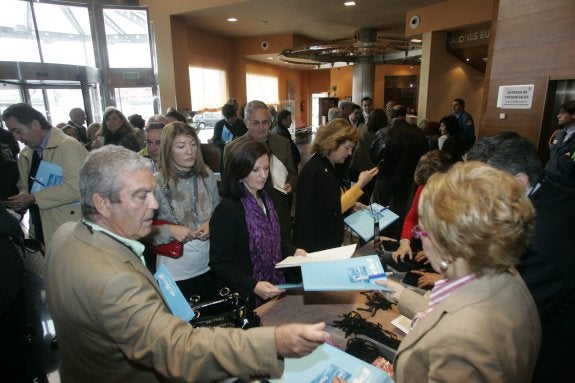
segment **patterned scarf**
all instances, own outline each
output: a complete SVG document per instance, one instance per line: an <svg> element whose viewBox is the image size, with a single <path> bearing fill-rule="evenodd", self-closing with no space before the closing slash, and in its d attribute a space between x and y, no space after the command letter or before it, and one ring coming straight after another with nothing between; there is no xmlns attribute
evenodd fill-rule
<svg viewBox="0 0 575 383"><path fill-rule="evenodd" d="M245 215L249 237L249 247L253 268L252 277L258 281L267 281L273 284L280 284L286 282L283 273L275 268L275 264L282 260L279 221L276 210L270 197L265 191L261 192L261 196L265 204L267 211L267 216L258 204L255 197L250 193L245 191L244 197L240 198L245 211Z"/></svg>

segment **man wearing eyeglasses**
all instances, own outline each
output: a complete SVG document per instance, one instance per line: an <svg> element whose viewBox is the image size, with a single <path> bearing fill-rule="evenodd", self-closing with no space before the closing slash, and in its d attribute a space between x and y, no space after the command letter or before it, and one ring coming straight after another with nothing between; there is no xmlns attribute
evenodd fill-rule
<svg viewBox="0 0 575 383"><path fill-rule="evenodd" d="M272 117L267 105L261 101L253 100L248 103L244 109L245 121L247 129L247 133L225 146L224 153L224 163L230 148L247 139L254 139L258 141L266 143L272 155L271 172L274 188L272 194L272 198L277 209L282 231L282 238L291 238L290 234L291 226L291 196L296 187L297 177L298 173L291 150L291 145L289 140L281 136L270 132ZM297 248L291 244L291 239L288 248L281 249L285 257L293 255ZM279 177L279 174L288 172L284 183Z"/></svg>

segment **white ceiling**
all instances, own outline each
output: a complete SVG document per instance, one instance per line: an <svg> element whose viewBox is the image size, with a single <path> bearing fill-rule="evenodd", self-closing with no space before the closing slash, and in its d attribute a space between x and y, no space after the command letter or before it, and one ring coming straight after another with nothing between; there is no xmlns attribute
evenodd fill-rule
<svg viewBox="0 0 575 383"><path fill-rule="evenodd" d="M372 28L377 30L379 35L398 37L404 37L405 23L405 15L408 10L416 9L442 2L446 0L356 0L357 5L353 7L343 6L344 0L249 0L243 2L200 10L181 14L192 27L229 37L240 37L261 36L290 33L306 36L316 40L352 39L356 30L364 28ZM267 55L259 55L263 57L249 57L257 60L278 64L278 59L266 60ZM233 24L225 20L231 16L239 20Z"/></svg>

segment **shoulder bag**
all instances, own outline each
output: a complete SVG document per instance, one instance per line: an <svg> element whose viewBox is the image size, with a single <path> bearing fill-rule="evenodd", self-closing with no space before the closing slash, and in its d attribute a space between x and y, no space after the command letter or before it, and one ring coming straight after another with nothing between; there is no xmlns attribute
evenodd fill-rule
<svg viewBox="0 0 575 383"><path fill-rule="evenodd" d="M150 246L150 250L154 253L176 259L183 257L183 252L184 244L181 242L175 240L165 244L153 245ZM162 192L165 197L169 207L170 213L174 219L174 222L158 219L153 219L152 224L157 226L161 225L170 224L174 224L178 225L180 224L176 217L175 212L172 206L170 201L166 190L163 184L156 177L156 182L157 182Z"/></svg>

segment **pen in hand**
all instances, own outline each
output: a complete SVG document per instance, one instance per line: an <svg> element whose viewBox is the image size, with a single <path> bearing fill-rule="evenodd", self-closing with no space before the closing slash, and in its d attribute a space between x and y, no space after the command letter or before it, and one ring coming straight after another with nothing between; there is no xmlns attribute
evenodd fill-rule
<svg viewBox="0 0 575 383"><path fill-rule="evenodd" d="M46 187L46 184L39 180L33 177L28 177L34 182L35 182L44 187Z"/></svg>

